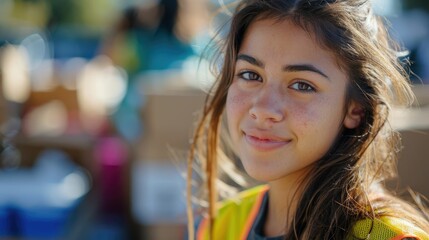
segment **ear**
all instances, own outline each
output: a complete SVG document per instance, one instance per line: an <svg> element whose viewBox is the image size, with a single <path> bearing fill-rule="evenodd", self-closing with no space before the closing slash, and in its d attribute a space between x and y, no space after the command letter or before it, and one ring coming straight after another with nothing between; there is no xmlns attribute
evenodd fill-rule
<svg viewBox="0 0 429 240"><path fill-rule="evenodd" d="M349 129L353 129L359 126L363 117L365 115L363 107L359 104L358 104L354 101L352 101L349 105L343 123L345 127Z"/></svg>

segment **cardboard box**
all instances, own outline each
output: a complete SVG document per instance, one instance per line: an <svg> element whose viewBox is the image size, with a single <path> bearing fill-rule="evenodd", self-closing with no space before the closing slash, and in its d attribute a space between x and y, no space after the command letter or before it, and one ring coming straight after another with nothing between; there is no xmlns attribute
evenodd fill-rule
<svg viewBox="0 0 429 240"><path fill-rule="evenodd" d="M132 188L131 192L132 215L138 226L140 239L185 239L187 222L186 213L186 201L185 190L186 184L185 171L186 157L195 126L203 106L206 95L203 90L187 85L183 73L171 71L153 73L142 76L141 92L145 100L145 104L141 114L144 126L144 133L136 151L136 161L133 162L131 176Z"/></svg>
<svg viewBox="0 0 429 240"><path fill-rule="evenodd" d="M186 198L185 194L186 184L186 179L182 173L184 167L180 169L176 166L164 163L144 162L134 162L131 174L132 184L132 210L133 216L139 223L148 225L161 224L185 224L187 219L186 216Z"/></svg>
<svg viewBox="0 0 429 240"><path fill-rule="evenodd" d="M402 140L404 148L400 153L398 164L399 181L401 189L402 188L410 187L414 191L422 194L427 197L429 197L429 128L424 130L409 130L401 131Z"/></svg>
<svg viewBox="0 0 429 240"><path fill-rule="evenodd" d="M400 153L398 163L399 185L399 190L400 192L409 187L414 191L429 197L429 86L423 85L418 85L413 88L417 98L417 102L413 108L409 109L395 109L391 117L392 124L401 134L403 149Z"/></svg>
<svg viewBox="0 0 429 240"><path fill-rule="evenodd" d="M142 116L144 127L144 134L142 138L138 155L140 159L163 160L172 158L171 149L184 152L188 151L190 143L196 123L199 118L199 114L202 110L206 94L200 89L185 85L177 85L181 78L175 79L178 81L170 81L169 77L175 74L169 73L163 73L152 77L159 81L155 83L149 79L145 79L145 84L142 85L142 93L145 99L145 105L142 111Z"/></svg>

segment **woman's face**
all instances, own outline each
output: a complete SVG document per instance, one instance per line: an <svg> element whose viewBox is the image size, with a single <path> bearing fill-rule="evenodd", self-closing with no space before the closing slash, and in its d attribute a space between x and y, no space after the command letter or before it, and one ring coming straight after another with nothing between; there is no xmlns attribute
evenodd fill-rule
<svg viewBox="0 0 429 240"><path fill-rule="evenodd" d="M345 111L345 97L348 80L346 75L339 66L336 58L327 50L322 48L308 32L288 21L277 22L273 20L268 19L254 21L249 27L244 37L235 65L235 76L229 89L226 105L226 110L228 125L234 147L249 175L258 180L265 181L272 181L281 179L291 176L303 176L310 165L322 157L330 148L343 125L349 128L357 127L358 122Z"/></svg>

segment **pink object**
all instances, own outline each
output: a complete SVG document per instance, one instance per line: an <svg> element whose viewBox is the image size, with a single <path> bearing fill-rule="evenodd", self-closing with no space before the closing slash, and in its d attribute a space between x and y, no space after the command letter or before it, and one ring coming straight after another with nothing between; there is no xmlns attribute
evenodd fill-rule
<svg viewBox="0 0 429 240"><path fill-rule="evenodd" d="M102 212L109 214L118 214L124 211L124 207L125 193L124 189L125 181L125 170L128 154L125 144L119 138L111 137L100 138L95 149L95 155L99 169L99 179L100 201Z"/></svg>

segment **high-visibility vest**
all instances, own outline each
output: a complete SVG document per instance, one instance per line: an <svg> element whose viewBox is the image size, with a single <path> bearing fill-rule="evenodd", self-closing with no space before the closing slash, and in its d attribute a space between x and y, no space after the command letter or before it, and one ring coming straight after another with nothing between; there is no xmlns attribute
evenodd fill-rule
<svg viewBox="0 0 429 240"><path fill-rule="evenodd" d="M268 190L268 186L263 185L245 191L239 194L237 198L229 199L223 202L219 208L214 225L213 233L214 235L212 240L246 240L261 208L264 195ZM358 221L354 224L347 240L359 239L376 240L398 240L408 238L414 238L418 240L429 240L429 235L419 228L408 222L394 217L383 216L376 219L363 219ZM207 219L203 219L197 228L196 235L196 240L210 240Z"/></svg>

